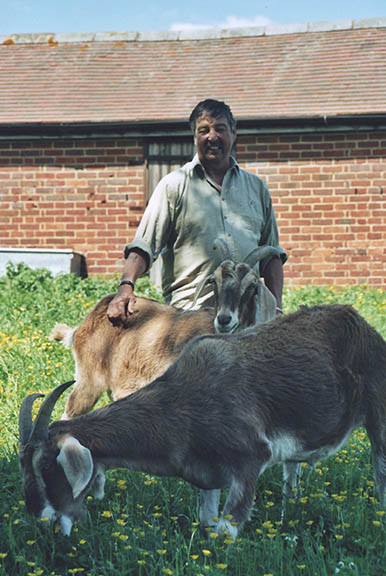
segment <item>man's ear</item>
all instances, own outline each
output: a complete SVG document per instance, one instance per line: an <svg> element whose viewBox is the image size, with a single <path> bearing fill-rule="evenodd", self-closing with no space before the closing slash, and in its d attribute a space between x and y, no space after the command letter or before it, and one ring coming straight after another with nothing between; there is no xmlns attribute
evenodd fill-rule
<svg viewBox="0 0 386 576"><path fill-rule="evenodd" d="M94 467L91 452L86 447L82 446L78 440L70 436L65 439L57 459L58 464L62 467L66 477L72 489L74 499L78 497L85 488L86 488L92 477Z"/></svg>

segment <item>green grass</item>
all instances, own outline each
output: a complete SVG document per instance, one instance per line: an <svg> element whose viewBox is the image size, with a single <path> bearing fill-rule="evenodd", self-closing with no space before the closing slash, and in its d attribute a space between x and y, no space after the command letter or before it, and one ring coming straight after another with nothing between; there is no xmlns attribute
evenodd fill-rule
<svg viewBox="0 0 386 576"><path fill-rule="evenodd" d="M226 574L232 576L351 575L368 576L385 574L386 518L376 498L370 462L369 442L363 430L356 431L346 447L333 457L318 464L315 470L304 467L301 500L290 502L286 521L281 524L281 468L277 467L267 470L257 483L255 505L252 516L235 544L213 532L207 540L202 538L197 526L198 512L197 489L178 479L160 479L143 474L119 470L109 472L104 501L88 498L86 523L75 526L70 537L63 537L57 530L27 515L21 489L17 458L18 440L17 420L20 404L25 395L34 391L47 392L58 384L73 377L74 364L70 352L47 337L56 321L76 325L102 296L115 291L118 279L79 279L70 275L53 278L46 270L34 271L19 265L9 267L6 277L0 278L0 480L1 484L0 515L0 575L19 575L157 575L168 574L189 576ZM285 290L284 310L289 313L303 304L343 302L352 304L386 338L386 292L368 287L335 288L331 287L311 287ZM151 296L156 295L146 279L139 282L139 290ZM65 401L61 399L53 416L60 417Z"/></svg>

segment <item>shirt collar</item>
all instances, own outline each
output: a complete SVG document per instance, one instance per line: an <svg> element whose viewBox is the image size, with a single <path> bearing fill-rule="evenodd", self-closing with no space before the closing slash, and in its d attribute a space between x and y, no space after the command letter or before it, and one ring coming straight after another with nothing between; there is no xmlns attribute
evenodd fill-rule
<svg viewBox="0 0 386 576"><path fill-rule="evenodd" d="M201 163L200 162L198 156L198 154L195 154L191 163L191 174L195 173L201 178L205 177L205 170ZM235 169L239 172L239 166L236 160L232 155L230 158L230 166L228 170L232 170Z"/></svg>

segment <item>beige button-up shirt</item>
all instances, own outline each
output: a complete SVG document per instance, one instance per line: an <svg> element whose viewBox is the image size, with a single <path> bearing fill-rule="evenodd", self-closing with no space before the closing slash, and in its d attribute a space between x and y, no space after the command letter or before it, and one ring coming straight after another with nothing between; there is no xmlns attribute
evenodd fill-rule
<svg viewBox="0 0 386 576"><path fill-rule="evenodd" d="M126 246L126 256L132 248L137 247L145 251L149 257L150 265L159 255L162 259L162 287L164 300L168 303L186 309L192 309L196 287L202 279L213 272L222 259L219 250L212 249L215 238L222 238L226 241L233 259L241 262L257 245L270 245L279 247L279 236L271 199L267 186L259 177L240 168L235 160L231 157L231 165L226 173L220 191L209 178L196 155L191 162L172 172L162 179L154 191L132 242ZM196 307L212 304L212 294L209 286L196 303ZM287 258L285 251L280 248L283 263ZM260 264L260 274L267 262L263 260Z"/></svg>

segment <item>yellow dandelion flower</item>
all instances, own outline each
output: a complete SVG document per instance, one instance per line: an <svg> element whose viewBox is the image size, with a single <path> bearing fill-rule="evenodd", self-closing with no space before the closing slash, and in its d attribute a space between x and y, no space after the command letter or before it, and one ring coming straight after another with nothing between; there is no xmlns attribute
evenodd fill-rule
<svg viewBox="0 0 386 576"><path fill-rule="evenodd" d="M87 541L85 539L81 539L79 542L80 545L82 545L86 544Z"/></svg>
<svg viewBox="0 0 386 576"><path fill-rule="evenodd" d="M108 518L111 518L112 515L110 511L106 510L104 512L103 510L102 517Z"/></svg>
<svg viewBox="0 0 386 576"><path fill-rule="evenodd" d="M209 536L211 539L215 539L219 536L218 533L214 532L211 532Z"/></svg>
<svg viewBox="0 0 386 576"><path fill-rule="evenodd" d="M202 552L205 557L209 557L211 555L211 551L206 549L203 549Z"/></svg>
<svg viewBox="0 0 386 576"><path fill-rule="evenodd" d="M336 534L335 537L337 540L341 540L343 539L343 535L339 534Z"/></svg>
<svg viewBox="0 0 386 576"><path fill-rule="evenodd" d="M8 553L0 553L0 559L5 559L7 557Z"/></svg>
<svg viewBox="0 0 386 576"><path fill-rule="evenodd" d="M169 568L163 568L162 571L163 574L166 574L170 576L173 574L172 570Z"/></svg>
<svg viewBox="0 0 386 576"><path fill-rule="evenodd" d="M35 544L36 542L36 540L27 540L27 545L31 546Z"/></svg>
<svg viewBox="0 0 386 576"><path fill-rule="evenodd" d="M306 565L304 564L301 564L297 565L297 568L300 570L304 570L306 567Z"/></svg>
<svg viewBox="0 0 386 576"><path fill-rule="evenodd" d="M128 535L124 534L122 534L119 536L120 540L125 541L128 539Z"/></svg>
<svg viewBox="0 0 386 576"><path fill-rule="evenodd" d="M385 511L383 510L378 510L377 512L376 510L376 515L379 516L383 517L385 515Z"/></svg>
<svg viewBox="0 0 386 576"><path fill-rule="evenodd" d="M165 555L167 552L167 550L163 549L157 549L157 554L159 554L161 556Z"/></svg>
<svg viewBox="0 0 386 576"><path fill-rule="evenodd" d="M373 520L373 522L372 522L374 526L378 527L381 526L381 522L377 520Z"/></svg>
<svg viewBox="0 0 386 576"><path fill-rule="evenodd" d="M192 556L191 554L191 558L192 560L196 560L200 557L198 555L194 554Z"/></svg>
<svg viewBox="0 0 386 576"><path fill-rule="evenodd" d="M225 570L228 566L227 564L223 563L220 563L216 564L216 567L220 570Z"/></svg>

